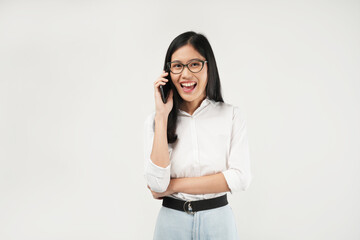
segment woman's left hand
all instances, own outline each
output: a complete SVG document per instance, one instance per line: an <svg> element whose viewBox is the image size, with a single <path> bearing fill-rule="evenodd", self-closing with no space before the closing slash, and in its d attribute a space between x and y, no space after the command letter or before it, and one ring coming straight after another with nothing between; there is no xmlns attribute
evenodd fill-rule
<svg viewBox="0 0 360 240"><path fill-rule="evenodd" d="M156 192L152 191L148 185L147 186L151 192L153 196L154 199L158 199L159 200L163 199L164 196L167 196L172 194L175 193L175 192L172 187L173 187L173 181L170 181L170 183L166 191L161 193Z"/></svg>

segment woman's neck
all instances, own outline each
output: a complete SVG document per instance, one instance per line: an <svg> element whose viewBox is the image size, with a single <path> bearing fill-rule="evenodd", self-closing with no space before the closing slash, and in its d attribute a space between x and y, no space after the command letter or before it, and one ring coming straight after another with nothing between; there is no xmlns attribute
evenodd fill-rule
<svg viewBox="0 0 360 240"><path fill-rule="evenodd" d="M197 108L201 105L202 101L206 98L206 96L204 97L190 102L186 101L183 101L182 106L181 104L180 109L190 114L190 115L194 115L193 114Z"/></svg>

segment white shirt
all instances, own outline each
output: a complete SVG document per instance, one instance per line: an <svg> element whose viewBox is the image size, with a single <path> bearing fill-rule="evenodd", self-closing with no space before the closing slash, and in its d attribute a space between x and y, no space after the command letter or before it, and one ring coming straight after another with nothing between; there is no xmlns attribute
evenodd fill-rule
<svg viewBox="0 0 360 240"><path fill-rule="evenodd" d="M170 160L170 164L166 167L161 167L153 163L150 157L152 150L155 126L154 122L155 112L149 115L144 122L144 176L150 188L156 192L162 192L166 191L171 178L196 177L210 175L222 172L225 178L231 193L245 191L248 187L251 181L249 150L247 135L246 120L244 113L238 107L227 103L217 102L206 97L192 115L179 109L178 114L176 133L178 137L177 141L168 145ZM179 192L167 196L188 201L208 199L221 196L227 192L206 194L190 194Z"/></svg>

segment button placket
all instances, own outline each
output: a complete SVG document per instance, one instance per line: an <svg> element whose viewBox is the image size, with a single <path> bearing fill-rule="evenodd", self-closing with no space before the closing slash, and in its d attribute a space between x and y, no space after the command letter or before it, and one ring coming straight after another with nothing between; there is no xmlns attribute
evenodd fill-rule
<svg viewBox="0 0 360 240"><path fill-rule="evenodd" d="M192 138L193 152L193 156L195 168L198 172L198 176L200 176L200 167L198 151L198 143L196 129L196 118L192 117L191 120L191 126Z"/></svg>

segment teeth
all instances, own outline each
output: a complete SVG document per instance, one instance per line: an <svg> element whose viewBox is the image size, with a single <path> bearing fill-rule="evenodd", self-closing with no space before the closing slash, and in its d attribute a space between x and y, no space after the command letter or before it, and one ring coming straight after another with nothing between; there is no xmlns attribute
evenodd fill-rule
<svg viewBox="0 0 360 240"><path fill-rule="evenodd" d="M188 87L195 85L195 82L191 83L183 83L180 85Z"/></svg>

